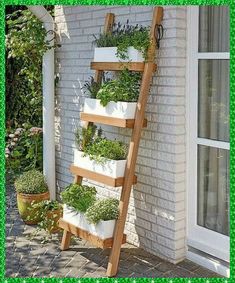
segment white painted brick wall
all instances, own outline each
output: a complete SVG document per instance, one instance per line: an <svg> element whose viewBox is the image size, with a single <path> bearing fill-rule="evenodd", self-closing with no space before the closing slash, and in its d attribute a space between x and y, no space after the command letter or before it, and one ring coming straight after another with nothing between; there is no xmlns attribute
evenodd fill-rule
<svg viewBox="0 0 235 283"><path fill-rule="evenodd" d="M162 23L164 28L164 38L162 39L157 61L158 69L154 77L147 108L148 127L143 130L136 169L138 177L138 183L132 191L126 226L126 231L129 242L142 247L152 253L160 256L172 262L177 262L183 259L185 255L185 77L186 55L186 8L179 6L165 6L164 11L164 19ZM68 169L73 160L74 136L74 131L80 123L79 116L84 100L84 95L81 89L86 79L94 73L88 68L93 56L92 34L97 34L102 30L106 12L112 12L116 14L116 21L125 22L128 18L132 24L150 25L153 6L56 6L55 17L57 24L59 42L63 45L56 51L57 69L60 75L60 79L56 91L56 160L58 192L71 182L73 178ZM118 129L105 126L104 128L107 135L111 137L116 137L128 143L131 131L127 129ZM107 188L94 182L89 183L97 185L99 196L104 197L110 196L119 197L119 189Z"/></svg>

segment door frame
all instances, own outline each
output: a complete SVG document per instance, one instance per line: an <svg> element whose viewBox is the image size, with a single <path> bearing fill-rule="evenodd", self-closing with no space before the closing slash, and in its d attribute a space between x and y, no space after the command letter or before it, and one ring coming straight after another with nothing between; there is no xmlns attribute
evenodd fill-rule
<svg viewBox="0 0 235 283"><path fill-rule="evenodd" d="M229 52L223 53L198 53L198 40L199 30L198 26L199 20L199 6L189 6L187 10L187 57L186 88L186 118L187 140L186 139L187 147L187 175L187 197L186 195L187 203L187 227L186 231L187 237L187 245L221 259L229 263L229 237L197 225L197 155L197 144L208 145L213 147L217 147L229 150L229 144L225 142L215 141L199 138L197 131L198 127L197 123L198 103L198 59L229 59ZM213 236L213 244L206 239L212 239ZM196 212L193 215L192 211Z"/></svg>

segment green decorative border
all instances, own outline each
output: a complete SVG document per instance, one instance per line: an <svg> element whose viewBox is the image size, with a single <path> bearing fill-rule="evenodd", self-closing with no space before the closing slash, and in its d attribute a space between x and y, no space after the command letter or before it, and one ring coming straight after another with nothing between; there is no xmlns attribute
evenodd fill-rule
<svg viewBox="0 0 235 283"><path fill-rule="evenodd" d="M150 0L80 0L19 0L0 0L0 59L0 148L1 152L0 159L0 206L1 204L0 214L0 283L23 283L34 282L43 283L54 282L61 283L83 283L94 282L98 283L107 282L123 282L139 283L146 282L153 283L157 282L172 283L191 283L200 282L209 283L214 282L235 283L234 257L234 253L231 253L231 257L230 278L158 278L154 279L142 278L101 278L103 279L88 278L81 279L69 278L5 278L5 220L5 185L5 125L5 97L4 93L5 85L4 81L5 73L5 50L4 46L5 36L5 5L40 5L44 4L49 5L163 5L230 5L230 47L231 45L230 56L231 61L230 66L230 98L231 127L230 134L231 145L230 156L230 192L230 205L231 233L230 250L235 252L235 246L234 242L235 238L235 230L233 225L235 224L235 173L235 149L234 145L235 131L235 83L234 72L235 66L234 62L235 56L235 2L231 0L230 1L222 0L205 0L201 1L193 0L162 0L158 1Z"/></svg>

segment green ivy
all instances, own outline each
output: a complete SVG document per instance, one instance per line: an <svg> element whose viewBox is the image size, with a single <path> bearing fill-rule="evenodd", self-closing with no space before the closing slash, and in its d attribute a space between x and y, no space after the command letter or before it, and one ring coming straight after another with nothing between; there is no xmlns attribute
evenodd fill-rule
<svg viewBox="0 0 235 283"><path fill-rule="evenodd" d="M45 41L46 32L41 23L28 9L24 10L22 8L6 15L6 113L7 127L15 128L20 126L24 123L40 127L42 126L42 56L48 49L52 48L49 43Z"/></svg>

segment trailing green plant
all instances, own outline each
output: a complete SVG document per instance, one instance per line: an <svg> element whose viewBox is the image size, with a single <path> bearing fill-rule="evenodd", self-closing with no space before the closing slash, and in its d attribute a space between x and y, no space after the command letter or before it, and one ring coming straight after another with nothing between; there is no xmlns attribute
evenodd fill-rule
<svg viewBox="0 0 235 283"><path fill-rule="evenodd" d="M32 207L28 209L36 212L34 215L35 219L40 219L37 225L38 225L38 230L44 230L48 233L50 234L55 230L59 230L58 223L59 218L62 214L62 206L58 201L52 200L43 200L45 201L37 202L32 202ZM32 220L32 217L30 216L29 220Z"/></svg>
<svg viewBox="0 0 235 283"><path fill-rule="evenodd" d="M19 9L6 15L6 117L8 125L14 128L21 126L24 122L40 127L42 126L42 57L45 52L51 48L56 46L50 46L50 41L45 41L46 31L39 20L27 9Z"/></svg>
<svg viewBox="0 0 235 283"><path fill-rule="evenodd" d="M79 149L83 151L97 140L101 138L102 134L102 130L101 128L97 129L97 126L93 124L89 124L87 128L83 127L84 128L78 128L75 134L75 140L77 145Z"/></svg>
<svg viewBox="0 0 235 283"><path fill-rule="evenodd" d="M97 188L84 185L72 184L70 184L70 185L66 187L64 191L61 194L62 201L67 205L72 207L76 210L80 212L86 212L87 209L95 202L96 198L96 189Z"/></svg>
<svg viewBox="0 0 235 283"><path fill-rule="evenodd" d="M48 191L48 187L45 180L44 175L39 171L34 169L26 172L25 172L17 178L14 184L16 189L17 193L30 194L38 194L43 193Z"/></svg>
<svg viewBox="0 0 235 283"><path fill-rule="evenodd" d="M18 128L12 132L11 129L7 129L6 142L5 154L6 160L6 170L8 174L12 175L13 178L23 172L32 169L37 169L42 172L43 152L43 145L42 128L33 127L29 128Z"/></svg>
<svg viewBox="0 0 235 283"><path fill-rule="evenodd" d="M113 220L117 219L119 215L119 211L118 206L119 206L119 202L117 199L113 198L109 198L105 199L96 201L93 205L88 208L86 213L85 214L86 217L89 222L95 224L102 220L106 221L109 220Z"/></svg>
<svg viewBox="0 0 235 283"><path fill-rule="evenodd" d="M127 155L127 151L128 149L127 145L120 141L114 140L109 140L105 138L102 138L86 147L84 151L84 155L86 156L88 155L91 160L94 160L99 163L106 163L104 162L108 160L106 159L117 160L122 160L126 159Z"/></svg>
<svg viewBox="0 0 235 283"><path fill-rule="evenodd" d="M150 27L144 27L138 24L134 26L129 24L129 20L127 20L126 24L122 25L120 22L114 23L112 31L105 33L101 33L97 38L94 34L95 39L94 42L97 47L117 47L117 56L121 59L126 60L124 59L128 59L128 47L132 46L136 49L141 52L145 60L147 60L147 52L150 45L150 37L149 33Z"/></svg>
<svg viewBox="0 0 235 283"><path fill-rule="evenodd" d="M128 69L125 69L120 72L118 77L117 79L111 80L103 84L99 90L96 96L96 98L101 100L100 101L101 105L106 106L110 101L119 102L117 101L130 102L134 102L138 100L140 85L140 81L141 75L138 73L129 71Z"/></svg>

